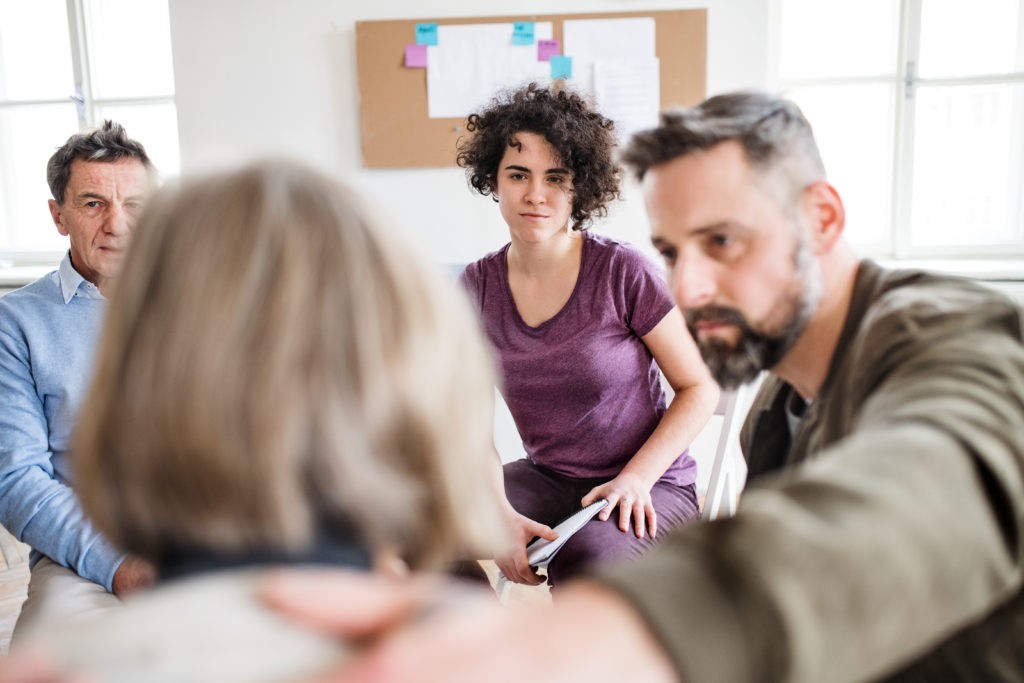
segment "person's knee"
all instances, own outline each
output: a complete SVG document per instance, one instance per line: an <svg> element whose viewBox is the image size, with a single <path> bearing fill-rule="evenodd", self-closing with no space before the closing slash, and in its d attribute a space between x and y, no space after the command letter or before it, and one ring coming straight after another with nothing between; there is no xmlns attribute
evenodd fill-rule
<svg viewBox="0 0 1024 683"><path fill-rule="evenodd" d="M604 521L596 520L590 522L567 542L548 567L548 582L553 586L562 583L583 573L587 566L594 564L602 564L637 557L652 544L649 538L639 539L631 532L620 531L612 519Z"/></svg>
<svg viewBox="0 0 1024 683"><path fill-rule="evenodd" d="M42 558L31 570L26 599L23 603L13 631L12 640L22 640L26 634L36 630L45 630L48 624L67 620L94 616L120 605L120 600L101 586L54 562L48 558Z"/></svg>

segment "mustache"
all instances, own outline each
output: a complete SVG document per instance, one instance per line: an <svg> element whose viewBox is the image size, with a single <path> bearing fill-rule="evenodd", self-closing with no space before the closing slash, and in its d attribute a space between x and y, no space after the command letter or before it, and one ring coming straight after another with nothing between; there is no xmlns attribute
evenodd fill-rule
<svg viewBox="0 0 1024 683"><path fill-rule="evenodd" d="M730 324L737 326L743 333L752 333L753 331L747 320L738 310L730 307L711 304L699 308L684 310L684 317L691 333L695 333L697 323L710 321L710 322Z"/></svg>

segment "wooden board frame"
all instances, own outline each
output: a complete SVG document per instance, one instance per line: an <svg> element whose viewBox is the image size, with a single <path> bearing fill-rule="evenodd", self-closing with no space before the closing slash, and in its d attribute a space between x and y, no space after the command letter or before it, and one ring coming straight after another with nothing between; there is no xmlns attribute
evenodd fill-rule
<svg viewBox="0 0 1024 683"><path fill-rule="evenodd" d="M553 36L561 42L564 20L639 17L654 17L656 26L656 53L660 60L661 107L694 105L706 97L706 9L594 13L365 21L356 22L356 40L361 139L363 164L367 168L441 167L454 165L457 140L464 131L464 120L457 118L428 118L426 70L404 68L404 46L414 41L416 23L433 22L443 24L510 23L514 21L552 22Z"/></svg>

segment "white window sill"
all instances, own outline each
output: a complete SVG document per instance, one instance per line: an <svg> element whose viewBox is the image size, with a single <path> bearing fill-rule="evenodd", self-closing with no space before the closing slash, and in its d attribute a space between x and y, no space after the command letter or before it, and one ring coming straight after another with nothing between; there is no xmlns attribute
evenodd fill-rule
<svg viewBox="0 0 1024 683"><path fill-rule="evenodd" d="M910 259L902 260L878 258L877 262L886 267L900 269L919 269L945 273L985 281L1024 282L1024 259L1019 258L1013 259Z"/></svg>
<svg viewBox="0 0 1024 683"><path fill-rule="evenodd" d="M59 263L59 259L52 264L46 265L18 266L12 266L0 267L0 288L11 289L20 287L26 285L58 267Z"/></svg>

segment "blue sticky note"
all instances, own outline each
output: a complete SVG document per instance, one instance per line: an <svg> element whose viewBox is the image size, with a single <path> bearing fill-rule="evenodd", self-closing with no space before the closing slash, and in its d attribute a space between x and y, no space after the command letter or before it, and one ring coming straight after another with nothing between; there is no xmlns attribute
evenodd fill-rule
<svg viewBox="0 0 1024 683"><path fill-rule="evenodd" d="M550 76L552 80L564 79L568 79L572 77L572 58L568 56L556 55L550 56Z"/></svg>
<svg viewBox="0 0 1024 683"><path fill-rule="evenodd" d="M513 28L512 45L530 45L534 44L535 36L535 22L513 22Z"/></svg>
<svg viewBox="0 0 1024 683"><path fill-rule="evenodd" d="M435 46L438 45L438 23L418 23L416 26L416 44L421 45Z"/></svg>

